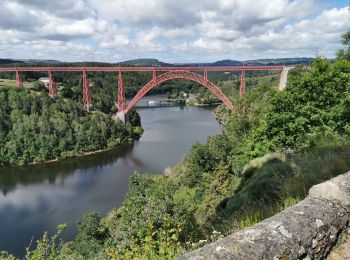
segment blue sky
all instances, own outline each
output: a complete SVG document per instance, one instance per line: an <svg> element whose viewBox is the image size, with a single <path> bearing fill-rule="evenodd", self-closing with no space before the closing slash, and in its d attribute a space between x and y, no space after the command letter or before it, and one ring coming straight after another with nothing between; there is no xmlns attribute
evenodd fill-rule
<svg viewBox="0 0 350 260"><path fill-rule="evenodd" d="M101 61L114 62L139 58L154 58L167 62L207 62L225 59L245 60L249 59L266 58L313 56L317 53L327 57L334 57L336 51L341 48L340 35L350 29L350 14L348 9L349 1L303 0L199 0L195 1L181 0L68 0L2 0L0 11L0 58L27 59L55 59L65 61Z"/></svg>
<svg viewBox="0 0 350 260"><path fill-rule="evenodd" d="M317 3L317 2L323 5L325 5L325 7L339 7L337 8L341 7L348 6L350 1L348 0L336 0L332 1L328 0L320 0L315 2Z"/></svg>

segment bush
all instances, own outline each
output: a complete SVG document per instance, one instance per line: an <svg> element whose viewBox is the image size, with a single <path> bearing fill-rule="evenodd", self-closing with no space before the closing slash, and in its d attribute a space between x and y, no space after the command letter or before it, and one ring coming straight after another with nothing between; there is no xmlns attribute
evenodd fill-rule
<svg viewBox="0 0 350 260"><path fill-rule="evenodd" d="M47 93L48 91L47 87L46 86L43 82L39 81L35 81L33 84L33 85L32 89L39 92L43 92Z"/></svg>
<svg viewBox="0 0 350 260"><path fill-rule="evenodd" d="M104 226L101 225L101 217L99 213L95 212L92 212L85 215L82 220L78 221L77 225L78 227L78 235L76 236L74 245L78 255L82 255L85 259L86 258L90 257L96 254L101 250L105 240L107 236L107 231Z"/></svg>
<svg viewBox="0 0 350 260"><path fill-rule="evenodd" d="M60 256L61 251L63 244L62 238L58 240L58 239L63 230L66 228L66 224L62 224L57 227L57 231L55 235L54 235L50 238L47 233L48 232L45 232L41 240L37 240L36 244L36 248L31 251L30 246L27 248L27 252L25 258L28 259L39 260L44 259L51 260L62 259Z"/></svg>

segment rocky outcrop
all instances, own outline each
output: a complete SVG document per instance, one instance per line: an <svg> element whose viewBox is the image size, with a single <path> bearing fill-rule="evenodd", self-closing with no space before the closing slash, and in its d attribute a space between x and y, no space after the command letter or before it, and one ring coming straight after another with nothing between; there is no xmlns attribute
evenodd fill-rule
<svg viewBox="0 0 350 260"><path fill-rule="evenodd" d="M314 186L310 189L309 194L305 199L294 206L288 208L282 212L247 229L240 231L190 253L181 256L180 259L321 259L325 258L336 243L340 235L347 228L350 215L350 172L344 174L323 183Z"/></svg>

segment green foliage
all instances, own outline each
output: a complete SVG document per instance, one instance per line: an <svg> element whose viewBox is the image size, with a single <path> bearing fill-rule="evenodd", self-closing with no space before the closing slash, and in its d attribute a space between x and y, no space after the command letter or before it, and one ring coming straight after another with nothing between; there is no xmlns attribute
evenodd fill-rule
<svg viewBox="0 0 350 260"><path fill-rule="evenodd" d="M42 238L43 239L37 240L37 241L35 249L31 251L30 248L31 247L27 248L27 252L25 257L26 259L35 260L51 260L61 259L60 254L62 247L63 243L61 239L59 241L58 239L63 230L66 228L66 224L62 224L57 227L57 229L56 234L51 237L48 236L47 232L45 232Z"/></svg>
<svg viewBox="0 0 350 260"><path fill-rule="evenodd" d="M33 90L41 92L48 92L46 87L44 83L40 81L35 81L32 87Z"/></svg>
<svg viewBox="0 0 350 260"><path fill-rule="evenodd" d="M201 88L197 90L196 91L196 92L192 94L192 99L191 97L188 103L190 104L197 105L197 104L202 105L209 105L218 104L222 102L219 99L206 89L202 88Z"/></svg>
<svg viewBox="0 0 350 260"><path fill-rule="evenodd" d="M310 188L314 185L325 181L340 174L348 171L350 167L350 143L348 138L344 137L341 138L337 137L323 137L316 141L314 146L307 151L294 155L292 159L289 159L289 164L293 167L294 177L287 182L284 189L284 196L289 196L302 198L306 196Z"/></svg>
<svg viewBox="0 0 350 260"><path fill-rule="evenodd" d="M37 94L25 89L5 88L0 88L0 114L1 118L0 127L0 166L16 164L25 164L33 162L64 158L102 149L114 147L122 143L126 143L140 137L143 131L140 125L140 120L138 114L134 111L131 112L131 120L130 131L124 126L120 120L115 120L111 116L98 111L94 111L89 113L83 110L81 104L71 100L60 98L53 99L44 94ZM136 129L133 132L134 125Z"/></svg>
<svg viewBox="0 0 350 260"><path fill-rule="evenodd" d="M264 207L259 209L255 208L255 209L252 208L248 210L245 209L244 213L240 216L239 215L238 217L236 213L235 219L230 221L232 222L230 224L232 228L232 226L236 225L235 229L236 228L241 229L249 227L255 224L260 222L268 217L275 215L277 213L282 211L288 207L292 206L296 204L300 201L300 198L287 197L283 201L279 202L280 201L276 202L271 206L270 204L268 207ZM233 231L226 226L225 229L226 229L226 233L232 232Z"/></svg>
<svg viewBox="0 0 350 260"><path fill-rule="evenodd" d="M340 60L342 59L350 61L350 30L342 35L342 43L347 47L344 49L342 49L337 52L337 59Z"/></svg>
<svg viewBox="0 0 350 260"><path fill-rule="evenodd" d="M14 255L13 257L13 255L8 253L9 252L4 251L0 251L0 259L9 260L14 260L16 259Z"/></svg>
<svg viewBox="0 0 350 260"><path fill-rule="evenodd" d="M82 256L85 258L91 257L100 251L105 240L107 236L107 233L105 227L101 226L100 221L101 223L101 217L99 213L95 212L92 212L85 215L81 221L78 221L78 230L79 232L75 240L74 244L77 254Z"/></svg>
<svg viewBox="0 0 350 260"><path fill-rule="evenodd" d="M233 198L228 200L225 207L225 211L228 213L235 211L243 205L243 203L248 204L252 206L259 206L253 204L258 201L258 204L265 204L277 198L277 193L280 192L281 187L292 175L292 171L289 165L278 160L268 163L268 167L265 166L260 168L253 176L249 178L242 184L242 188L237 192Z"/></svg>
<svg viewBox="0 0 350 260"><path fill-rule="evenodd" d="M286 90L275 95L271 101L272 105L266 116L265 122L257 128L254 134L255 149L260 149L275 150L282 147L300 151L313 145L313 142L321 135L328 133L333 133L341 134L345 132L349 123L349 117L343 112L348 109L345 105L349 97L350 85L350 62L344 61L338 61L331 65L326 59L318 58L317 57L309 70L303 71L299 71L299 75L291 76L291 79Z"/></svg>
<svg viewBox="0 0 350 260"><path fill-rule="evenodd" d="M268 161L262 166L256 169L249 179L242 183L241 187L238 191L228 198L224 199L217 211L209 220L207 225L213 226L217 229L227 234L241 228L249 226L258 222L279 212L285 208L296 203L307 195L309 189L314 185L320 183L345 172L350 168L350 146L349 141L344 140L322 139L312 148L306 152L299 154L290 155L287 159L276 161Z"/></svg>
<svg viewBox="0 0 350 260"><path fill-rule="evenodd" d="M159 228L155 228L155 225L149 217L147 223L147 230L143 239L140 244L130 244L126 247L122 248L119 247L106 249L108 254L112 259L173 259L178 254L181 249L179 241L179 234L182 229L179 224L175 227L172 226L172 221L170 221L170 215L166 214L163 218L164 224L165 225Z"/></svg>

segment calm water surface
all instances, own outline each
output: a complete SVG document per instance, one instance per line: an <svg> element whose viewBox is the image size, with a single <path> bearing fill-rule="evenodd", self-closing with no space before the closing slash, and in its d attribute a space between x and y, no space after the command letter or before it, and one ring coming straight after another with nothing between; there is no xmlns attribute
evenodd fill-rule
<svg viewBox="0 0 350 260"><path fill-rule="evenodd" d="M221 127L212 115L212 109L190 107L174 107L139 109L143 127L145 131L141 139L132 145L125 145L112 151L80 158L67 160L56 163L19 168L12 168L0 169L0 249L9 251L19 256L23 256L25 247L29 245L31 238L37 239L41 237L44 231L54 232L58 224L67 223L69 228L64 232L64 241L72 240L76 232L76 221L89 211L97 211L105 214L113 207L119 207L128 188L128 179L133 172L137 171L143 173L160 173L167 167L176 165L196 141L204 143L208 136L219 132Z"/></svg>

